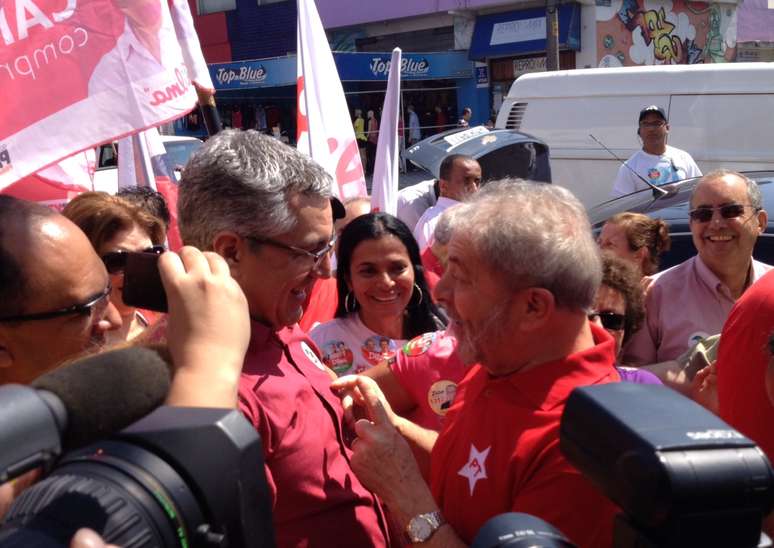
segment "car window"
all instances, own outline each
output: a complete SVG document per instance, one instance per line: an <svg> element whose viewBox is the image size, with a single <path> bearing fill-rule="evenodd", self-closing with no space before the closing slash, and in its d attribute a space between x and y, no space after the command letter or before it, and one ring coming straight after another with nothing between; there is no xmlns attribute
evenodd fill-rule
<svg viewBox="0 0 774 548"><path fill-rule="evenodd" d="M164 143L167 152L164 156L164 161L170 171L181 170L185 165L193 152L197 150L202 144L200 141L178 141L176 142L168 142Z"/></svg>

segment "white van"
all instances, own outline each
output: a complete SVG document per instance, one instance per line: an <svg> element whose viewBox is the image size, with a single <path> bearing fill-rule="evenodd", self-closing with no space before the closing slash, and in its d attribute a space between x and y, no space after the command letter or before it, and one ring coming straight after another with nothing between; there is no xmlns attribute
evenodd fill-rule
<svg viewBox="0 0 774 548"><path fill-rule="evenodd" d="M726 64L670 65L572 70L527 74L514 81L498 115L496 128L515 129L539 138L548 144L551 161L552 181L572 190L586 206L590 207L609 199L620 162L592 139L591 134L623 161L642 147L637 135L638 115L641 109L650 105L660 106L667 112L670 128L668 143L690 153L704 174L721 167L740 171L774 169L774 63L730 63Z"/></svg>

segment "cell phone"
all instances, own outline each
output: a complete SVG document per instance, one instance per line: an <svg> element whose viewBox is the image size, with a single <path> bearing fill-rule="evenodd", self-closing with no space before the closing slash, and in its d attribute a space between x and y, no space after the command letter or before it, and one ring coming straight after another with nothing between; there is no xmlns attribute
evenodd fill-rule
<svg viewBox="0 0 774 548"><path fill-rule="evenodd" d="M167 299L158 268L159 253L129 252L127 258L124 274L124 283L122 293L124 303L128 305L143 309L166 313L168 309Z"/></svg>

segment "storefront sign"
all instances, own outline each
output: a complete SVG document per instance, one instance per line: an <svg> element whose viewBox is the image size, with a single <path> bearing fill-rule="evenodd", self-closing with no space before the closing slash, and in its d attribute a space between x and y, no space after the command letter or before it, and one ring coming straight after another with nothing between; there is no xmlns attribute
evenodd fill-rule
<svg viewBox="0 0 774 548"><path fill-rule="evenodd" d="M509 21L493 24L489 43L491 46L535 40L545 39L546 35L546 20L544 16L537 18L533 18Z"/></svg>
<svg viewBox="0 0 774 548"><path fill-rule="evenodd" d="M487 87L489 84L489 79L488 66L484 63L479 63L477 62L475 67L476 71L476 81L477 87Z"/></svg>
<svg viewBox="0 0 774 548"><path fill-rule="evenodd" d="M535 58L518 59L514 60L513 63L514 78L526 73L537 72L541 72L546 70L546 57L533 57Z"/></svg>
<svg viewBox="0 0 774 548"><path fill-rule="evenodd" d="M212 79L216 89L244 89L295 85L296 78L295 71L295 56L253 61L245 61L241 62L212 64L208 65Z"/></svg>
<svg viewBox="0 0 774 548"><path fill-rule="evenodd" d="M472 78L474 71L473 63L467 59L465 52L453 52L414 54L404 52L401 63L401 78L405 80ZM390 53L364 53L336 52L334 56L341 81L363 81L386 80L389 71L390 59Z"/></svg>
<svg viewBox="0 0 774 548"><path fill-rule="evenodd" d="M277 58L229 63L210 64L209 69L216 89L244 89L296 85L296 56L286 56ZM405 80L448 79L470 78L474 77L474 63L468 60L465 52L445 52L443 53L404 54L401 64L401 77ZM345 81L386 81L389 71L390 53L365 53L335 52L334 57L340 80Z"/></svg>

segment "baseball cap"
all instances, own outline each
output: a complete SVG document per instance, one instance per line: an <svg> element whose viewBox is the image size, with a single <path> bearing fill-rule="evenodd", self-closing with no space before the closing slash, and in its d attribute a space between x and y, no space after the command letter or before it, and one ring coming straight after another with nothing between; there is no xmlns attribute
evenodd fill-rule
<svg viewBox="0 0 774 548"><path fill-rule="evenodd" d="M656 105L651 105L642 109L639 114L639 122L641 122L646 115L650 113L655 113L659 114L664 121L667 121L667 117L664 110L660 107Z"/></svg>

